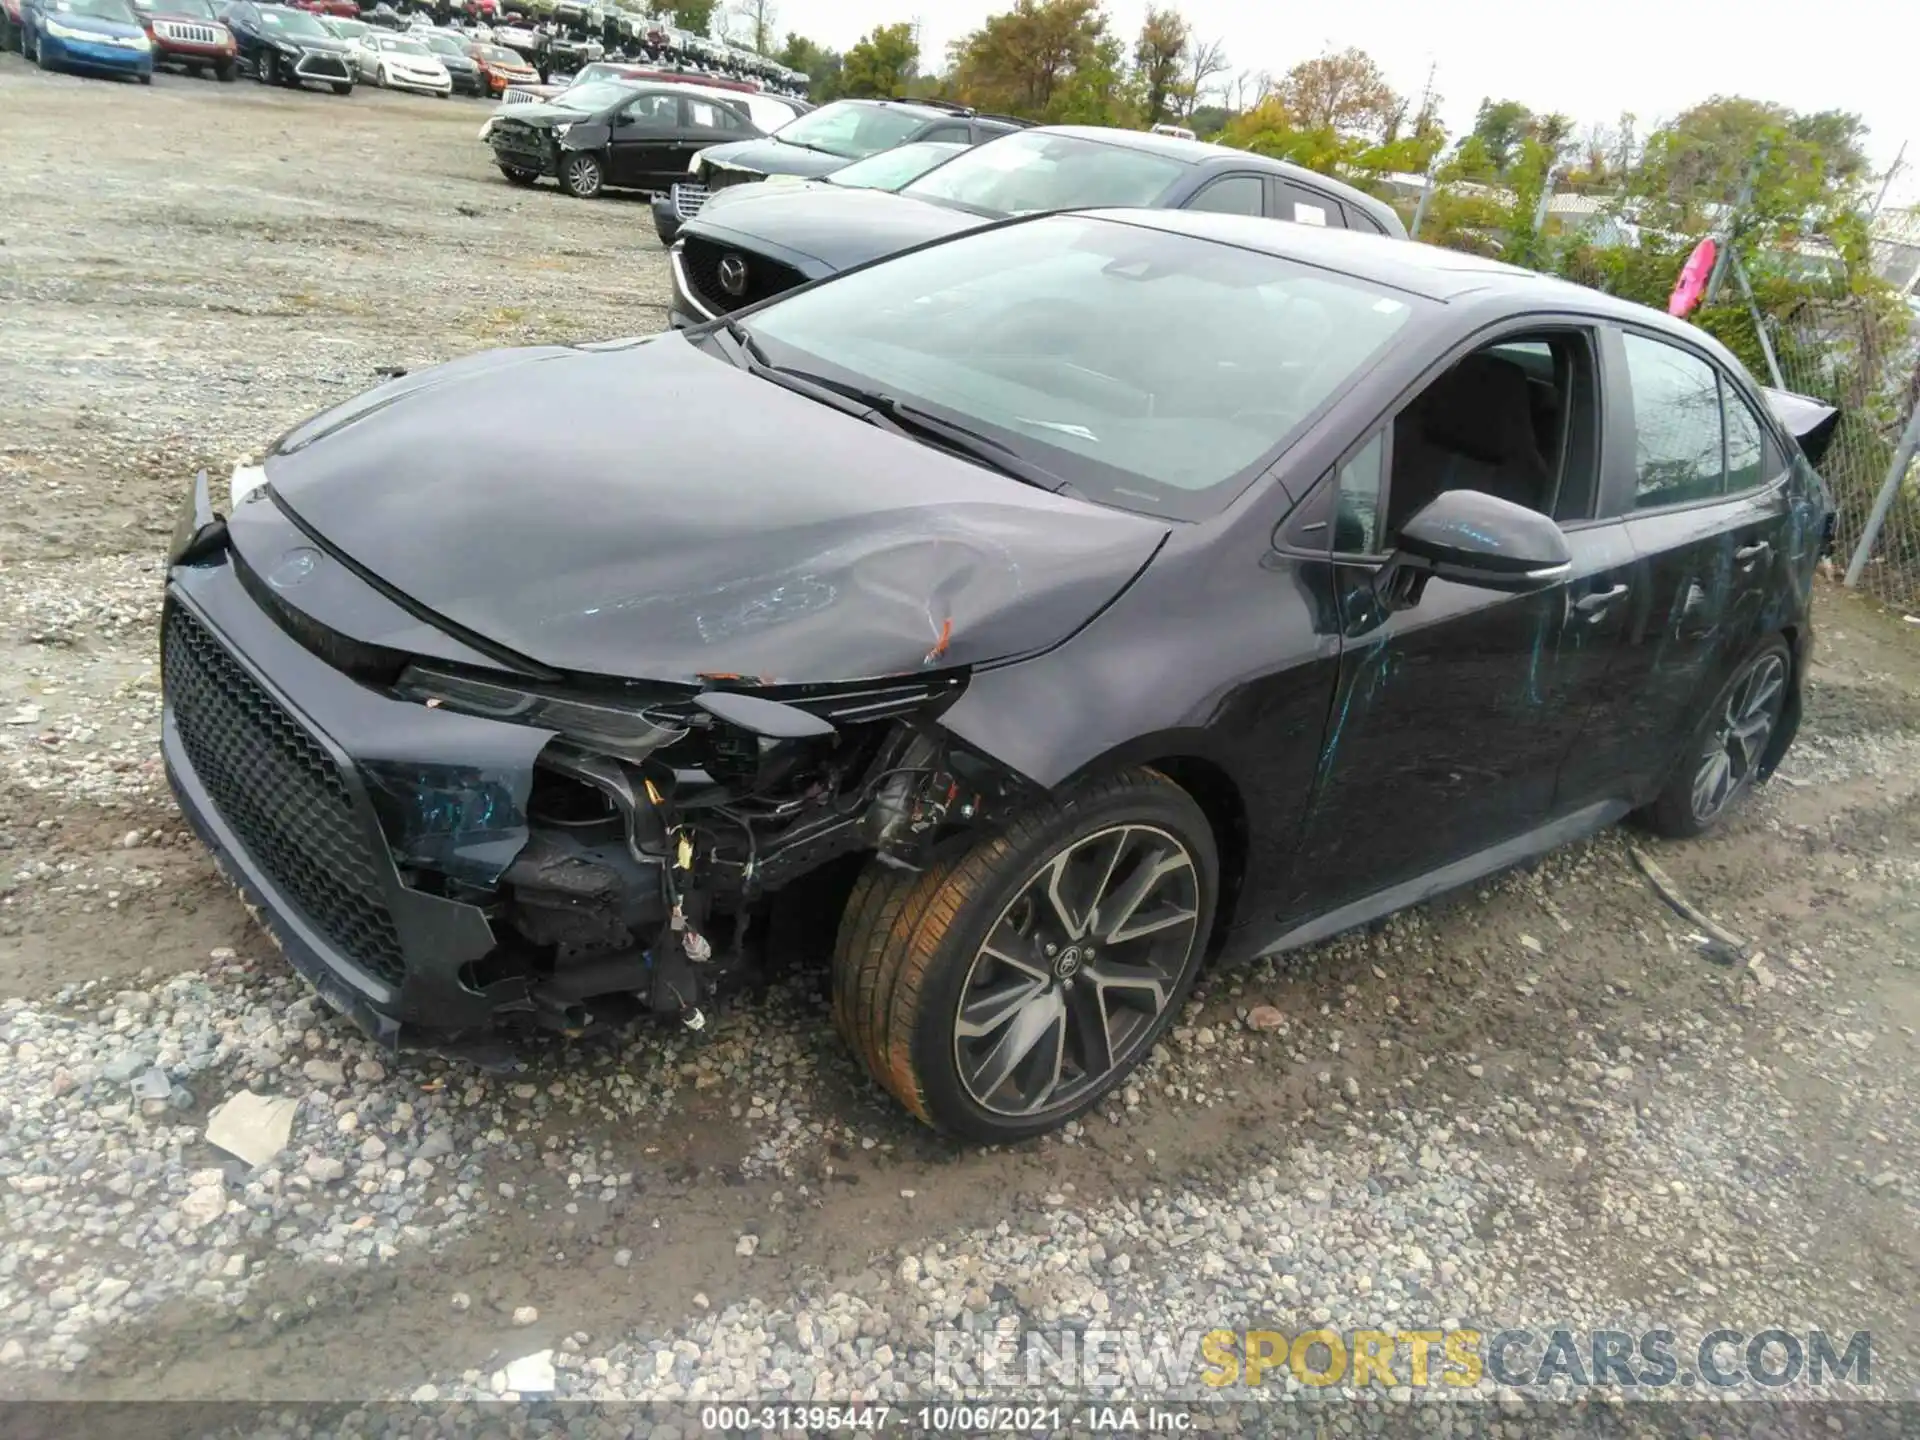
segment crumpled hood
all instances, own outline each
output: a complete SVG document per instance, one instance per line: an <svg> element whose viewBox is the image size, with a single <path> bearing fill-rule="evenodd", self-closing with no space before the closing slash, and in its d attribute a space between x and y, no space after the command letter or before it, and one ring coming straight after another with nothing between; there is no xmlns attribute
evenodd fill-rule
<svg viewBox="0 0 1920 1440"><path fill-rule="evenodd" d="M328 544L426 609L523 657L563 671L683 683L724 674L783 684L846 681L978 663L1049 648L1082 627L1142 569L1167 535L1164 523L1039 490L878 428L744 372L675 334L610 346L493 351L395 380L293 429L271 451L264 466L276 497Z"/></svg>
<svg viewBox="0 0 1920 1440"><path fill-rule="evenodd" d="M839 270L993 223L988 217L881 190L823 185L800 188L787 186L739 187L744 193L708 221L704 212L684 228L684 232L809 257Z"/></svg>

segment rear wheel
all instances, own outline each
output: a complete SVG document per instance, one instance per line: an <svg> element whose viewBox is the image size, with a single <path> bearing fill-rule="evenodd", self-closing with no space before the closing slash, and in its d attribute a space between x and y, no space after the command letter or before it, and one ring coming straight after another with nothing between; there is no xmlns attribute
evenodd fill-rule
<svg viewBox="0 0 1920 1440"><path fill-rule="evenodd" d="M336 95L342 96L351 95L355 85L350 81L345 82L334 82L331 86L332 92Z"/></svg>
<svg viewBox="0 0 1920 1440"><path fill-rule="evenodd" d="M588 152L564 154L560 168L562 187L575 198L593 198L599 194L604 182L604 169L598 156Z"/></svg>
<svg viewBox="0 0 1920 1440"><path fill-rule="evenodd" d="M1771 636L1738 668L1708 708L1684 756L1659 797L1641 815L1651 829L1665 837L1684 838L1700 834L1717 824L1751 789L1784 711L1791 674L1791 656L1784 639Z"/></svg>
<svg viewBox="0 0 1920 1440"><path fill-rule="evenodd" d="M916 876L874 864L860 877L842 918L833 967L835 1025L875 1077L922 1122L982 1143L1014 1140L1052 1130L1091 1107L1135 1069L1175 1017L1200 965L1216 902L1217 862L1211 829L1192 798L1156 771L1134 770L1096 782L1034 808L996 835Z"/></svg>

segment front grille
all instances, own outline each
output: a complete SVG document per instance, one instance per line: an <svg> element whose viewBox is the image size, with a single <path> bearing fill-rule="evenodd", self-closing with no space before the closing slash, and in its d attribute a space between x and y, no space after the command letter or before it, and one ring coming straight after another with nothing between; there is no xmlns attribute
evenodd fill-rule
<svg viewBox="0 0 1920 1440"><path fill-rule="evenodd" d="M345 81L350 77L344 60L336 56L324 54L308 53L295 66L295 73L304 78L338 81Z"/></svg>
<svg viewBox="0 0 1920 1440"><path fill-rule="evenodd" d="M166 21L155 21L155 32L161 39L210 46L218 45L221 35L208 26Z"/></svg>
<svg viewBox="0 0 1920 1440"><path fill-rule="evenodd" d="M689 183L674 184L670 191L675 216L683 221L692 219L699 214L704 205L709 192L705 186Z"/></svg>
<svg viewBox="0 0 1920 1440"><path fill-rule="evenodd" d="M803 284L806 278L793 267L756 253L736 249L702 237L690 235L683 240L682 262L689 282L701 301L717 314L758 302ZM737 256L746 266L745 286L739 295L730 294L720 283L720 263L729 256Z"/></svg>
<svg viewBox="0 0 1920 1440"><path fill-rule="evenodd" d="M389 985L404 979L405 963L398 934L384 899L374 857L351 795L329 752L234 660L210 631L179 605L169 605L163 624L163 685L185 752L219 813L254 861L336 948Z"/></svg>

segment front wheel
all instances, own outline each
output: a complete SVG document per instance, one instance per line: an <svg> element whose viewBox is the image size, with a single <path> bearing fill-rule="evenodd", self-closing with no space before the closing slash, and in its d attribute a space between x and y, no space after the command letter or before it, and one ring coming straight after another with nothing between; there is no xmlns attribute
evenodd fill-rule
<svg viewBox="0 0 1920 1440"><path fill-rule="evenodd" d="M1139 1065L1177 1014L1201 964L1216 902L1218 862L1211 828L1193 798L1156 771L1135 769L1079 788L1030 810L997 834L915 876L872 864L857 883L841 922L832 972L836 1026L876 1079L919 1119L941 1130L979 1142L1011 1141L1053 1130L1096 1104Z"/></svg>
<svg viewBox="0 0 1920 1440"><path fill-rule="evenodd" d="M604 171L600 159L592 153L581 152L564 155L560 169L562 186L570 196L584 199L593 198L599 194L604 182Z"/></svg>
<svg viewBox="0 0 1920 1440"><path fill-rule="evenodd" d="M535 184L538 178L538 173L524 168L503 165L499 167L502 173L509 182L519 186L527 187Z"/></svg>
<svg viewBox="0 0 1920 1440"><path fill-rule="evenodd" d="M279 68L276 55L269 50L255 62L255 73L257 81L264 85L272 86L279 83Z"/></svg>
<svg viewBox="0 0 1920 1440"><path fill-rule="evenodd" d="M353 82L333 82L331 86L332 92L338 96L350 95L354 88Z"/></svg>
<svg viewBox="0 0 1920 1440"><path fill-rule="evenodd" d="M1786 704L1791 677L1791 656L1784 639L1772 636L1740 665L1708 707L1683 757L1658 798L1641 815L1656 834L1674 838L1698 836L1722 820L1756 783L1761 765L1780 722Z"/></svg>
<svg viewBox="0 0 1920 1440"><path fill-rule="evenodd" d="M235 64L233 60L228 59L217 62L215 69L216 80L223 83L231 83L235 77Z"/></svg>

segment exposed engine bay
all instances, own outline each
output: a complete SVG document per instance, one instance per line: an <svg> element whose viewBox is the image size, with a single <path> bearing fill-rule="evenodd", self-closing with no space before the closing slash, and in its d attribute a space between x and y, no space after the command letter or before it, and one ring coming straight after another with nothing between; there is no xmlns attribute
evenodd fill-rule
<svg viewBox="0 0 1920 1440"><path fill-rule="evenodd" d="M783 701L735 689L702 691L687 701L651 707L627 737L600 736L595 749L561 737L540 752L526 806L527 842L501 874L487 907L501 946L468 982L488 991L517 979L525 984L524 1014L544 1027L577 1034L648 1011L703 1031L716 995L750 963L753 925L776 893L840 857L869 852L896 868L919 869L936 837L991 816L1021 782L954 744L927 721L961 692L965 679L955 676ZM475 689L448 676L410 666L398 688L436 705ZM406 838L395 835L397 855L407 855Z"/></svg>

